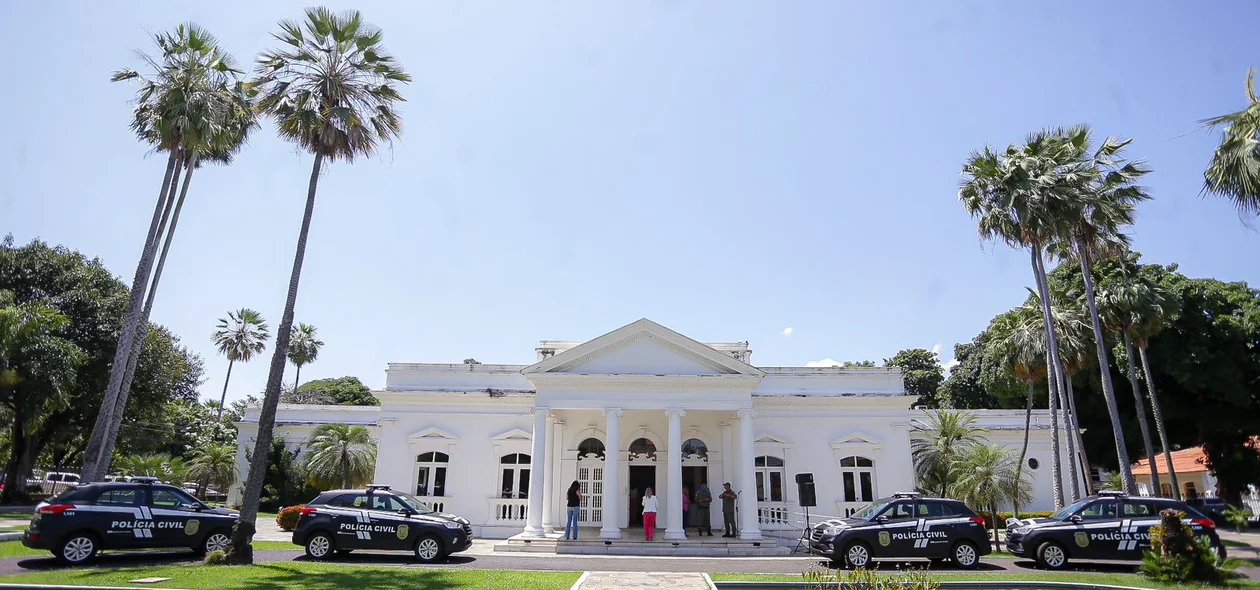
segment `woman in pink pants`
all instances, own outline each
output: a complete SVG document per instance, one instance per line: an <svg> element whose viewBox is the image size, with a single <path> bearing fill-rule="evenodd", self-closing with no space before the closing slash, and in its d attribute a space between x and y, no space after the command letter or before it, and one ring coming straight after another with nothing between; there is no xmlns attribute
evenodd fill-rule
<svg viewBox="0 0 1260 590"><path fill-rule="evenodd" d="M643 516L643 524L647 541L653 541L654 531L658 506L657 503L657 498L651 488L647 488L642 498Z"/></svg>

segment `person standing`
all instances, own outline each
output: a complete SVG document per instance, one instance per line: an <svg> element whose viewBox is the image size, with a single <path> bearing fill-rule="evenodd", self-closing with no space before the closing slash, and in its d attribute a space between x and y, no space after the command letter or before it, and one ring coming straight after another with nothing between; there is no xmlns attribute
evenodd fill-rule
<svg viewBox="0 0 1260 590"><path fill-rule="evenodd" d="M707 484L701 483L697 491L694 503L696 507L697 516L696 521L698 536L705 534L706 530L708 536L713 536L711 526L710 505L712 501L712 496Z"/></svg>
<svg viewBox="0 0 1260 590"><path fill-rule="evenodd" d="M690 498L689 489L685 486L683 487L682 508L682 526L685 537L689 536L686 533L687 519L689 512Z"/></svg>
<svg viewBox="0 0 1260 590"><path fill-rule="evenodd" d="M738 496L731 488L731 484L728 482L723 484L725 490L718 496L722 501L722 509L724 525L724 538L732 538L737 536L735 520L735 506Z"/></svg>
<svg viewBox="0 0 1260 590"><path fill-rule="evenodd" d="M580 510L582 496L580 490L580 483L575 480L572 483L567 492L567 517L564 535L565 539L577 540L577 528Z"/></svg>
<svg viewBox="0 0 1260 590"><path fill-rule="evenodd" d="M653 539L657 513L657 498L654 493L652 488L647 488L642 498L643 522L646 541L652 541Z"/></svg>

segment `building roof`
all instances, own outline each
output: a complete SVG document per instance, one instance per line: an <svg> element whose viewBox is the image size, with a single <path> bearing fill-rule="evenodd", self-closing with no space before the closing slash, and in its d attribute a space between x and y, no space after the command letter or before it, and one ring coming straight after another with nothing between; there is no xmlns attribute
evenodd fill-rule
<svg viewBox="0 0 1260 590"><path fill-rule="evenodd" d="M1173 466L1177 473L1207 472L1211 471L1206 464L1206 455L1202 446L1194 447L1171 452ZM1134 475L1151 475L1149 458L1144 458L1132 464L1132 471ZM1161 473L1168 473L1168 464L1163 454L1158 454L1156 464ZM1252 436L1250 442L1250 446L1260 452L1260 436Z"/></svg>

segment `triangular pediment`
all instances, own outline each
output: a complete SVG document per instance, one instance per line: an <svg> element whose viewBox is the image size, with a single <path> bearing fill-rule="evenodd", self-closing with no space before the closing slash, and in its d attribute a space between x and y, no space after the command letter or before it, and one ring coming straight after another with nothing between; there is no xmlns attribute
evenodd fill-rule
<svg viewBox="0 0 1260 590"><path fill-rule="evenodd" d="M854 432L844 436L829 443L833 448L848 445L880 445L881 441L874 437L867 434Z"/></svg>
<svg viewBox="0 0 1260 590"><path fill-rule="evenodd" d="M730 356L649 320L642 319L544 360L523 370L523 374L554 373L585 374L690 375L765 375L762 371Z"/></svg>
<svg viewBox="0 0 1260 590"><path fill-rule="evenodd" d="M435 427L429 427L414 433L408 436L408 442L438 441L455 442L461 440L457 436Z"/></svg>
<svg viewBox="0 0 1260 590"><path fill-rule="evenodd" d="M532 440L532 436L530 432L524 430L519 428L515 428L495 436L491 437L492 441L500 442L511 441L528 441Z"/></svg>

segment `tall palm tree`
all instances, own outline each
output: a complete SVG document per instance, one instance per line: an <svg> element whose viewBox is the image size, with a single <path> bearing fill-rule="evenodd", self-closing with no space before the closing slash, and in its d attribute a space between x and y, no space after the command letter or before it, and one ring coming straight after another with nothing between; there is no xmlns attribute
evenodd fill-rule
<svg viewBox="0 0 1260 590"><path fill-rule="evenodd" d="M1017 507L1031 502L1033 495L1030 482L1024 477L1018 463L1003 445L985 442L971 446L954 460L954 469L960 474L949 490L951 497L960 499L978 511L988 510L992 517L993 532L992 547L998 547L997 513L999 507L1009 503Z"/></svg>
<svg viewBox="0 0 1260 590"><path fill-rule="evenodd" d="M1083 278L1086 302L1091 320L1103 389L1116 445L1120 474L1127 493L1136 494L1128 452L1124 441L1100 316L1098 312L1092 270L1093 261L1121 254L1127 250L1129 240L1123 229L1133 224L1137 204L1151 197L1137 183L1138 179L1150 171L1140 163L1123 159L1123 150L1132 141L1109 137L1091 152L1090 129L1082 125L1065 131L1060 141L1070 149L1066 158L1077 171L1068 188L1070 197L1063 201L1070 209L1061 213L1068 223L1059 226L1060 232L1051 246L1051 253L1062 259L1079 263Z"/></svg>
<svg viewBox="0 0 1260 590"><path fill-rule="evenodd" d="M363 485L370 480L374 472L377 447L365 426L341 424L322 424L314 429L306 442L305 471L307 478L323 489L338 487L345 489Z"/></svg>
<svg viewBox="0 0 1260 590"><path fill-rule="evenodd" d="M285 304L259 418L255 447L246 480L240 517L234 529L228 560L234 563L252 563L252 549L248 542L253 534L284 371L300 277L320 173L324 160L353 162L354 158L373 154L381 142L389 142L401 132L401 120L394 106L403 100L396 87L412 79L381 45L382 31L364 21L357 10L338 14L322 7L306 9L304 22L280 22L281 32L274 36L288 47L263 52L258 60L260 98L257 109L275 120L279 134L314 155L302 221Z"/></svg>
<svg viewBox="0 0 1260 590"><path fill-rule="evenodd" d="M1023 442L1016 468L1015 480L1022 480L1022 471L1029 445L1032 412L1034 405L1035 384L1046 376L1044 327L1040 324L1040 310L1026 304L996 316L987 329L990 338L986 346L986 356L1000 361L1016 380L1025 384L1027 389L1026 413ZM1015 517L1019 517L1021 502L1015 501L1012 506Z"/></svg>
<svg viewBox="0 0 1260 590"><path fill-rule="evenodd" d="M231 445L213 445L195 450L188 466L188 475L200 482L206 482L220 490L226 490L233 484L237 476L235 448ZM199 484L198 494L204 494L204 484Z"/></svg>
<svg viewBox="0 0 1260 590"><path fill-rule="evenodd" d="M230 311L228 319L220 318L216 330L212 336L212 341L218 348L219 352L228 358L229 363L216 419L221 419L233 365L236 361L249 362L256 355L260 354L265 350L266 342L269 337L268 325L257 311L245 307L235 311Z"/></svg>
<svg viewBox="0 0 1260 590"><path fill-rule="evenodd" d="M1222 138L1204 174L1204 190L1232 200L1240 215L1260 215L1260 98L1255 91L1254 68L1250 68L1245 85L1249 104L1242 110L1202 121L1210 127L1223 126Z"/></svg>
<svg viewBox="0 0 1260 590"><path fill-rule="evenodd" d="M1124 276L1106 277L1097 295L1097 302L1105 327L1109 330L1120 334L1127 363L1128 377L1134 399L1137 418L1146 456L1150 462L1151 480L1154 496L1162 495L1161 480L1147 417L1145 405L1139 385L1131 336L1135 330L1138 320L1134 309L1142 295L1122 270Z"/></svg>
<svg viewBox="0 0 1260 590"><path fill-rule="evenodd" d="M144 336L138 333L146 291L165 220L169 217L179 174L189 155L203 146L215 143L211 138L221 133L225 118L237 109L232 93L223 91L235 86L237 76L243 73L235 68L230 56L220 50L214 37L195 24L180 24L172 33L158 33L154 37L160 56L139 55L153 71L146 77L131 69L119 70L111 79L115 81L139 80L140 84L131 125L140 140L153 146L155 151L167 153L167 166L135 273L102 405L88 442L82 474L86 481L99 479L107 468L117 430L114 420L125 409L126 391L123 386L132 354Z"/></svg>
<svg viewBox="0 0 1260 590"><path fill-rule="evenodd" d="M975 415L966 412L946 410L938 410L926 413L927 422L916 422L913 428L914 434L911 443L913 468L920 488L940 496L947 494L958 475L952 463L970 447L985 441L986 430L977 426Z"/></svg>
<svg viewBox="0 0 1260 590"><path fill-rule="evenodd" d="M298 327L292 330L287 356L288 360L296 366L294 392L300 385L300 371L303 366L317 360L318 353L324 343L317 338L317 330L313 325L299 323Z"/></svg>

